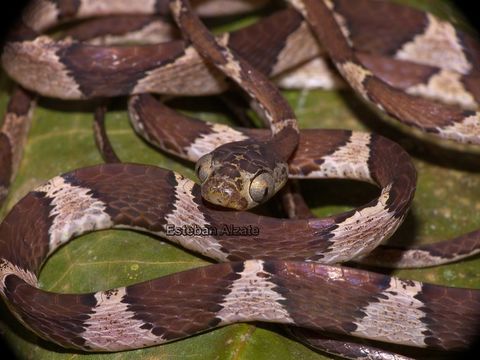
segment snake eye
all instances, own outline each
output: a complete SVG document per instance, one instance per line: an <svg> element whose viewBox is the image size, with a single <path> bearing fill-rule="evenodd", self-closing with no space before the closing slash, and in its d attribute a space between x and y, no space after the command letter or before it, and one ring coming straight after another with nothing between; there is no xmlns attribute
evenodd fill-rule
<svg viewBox="0 0 480 360"><path fill-rule="evenodd" d="M272 176L268 173L264 172L256 176L251 182L249 191L251 197L255 202L260 203L265 200L268 199L274 190L274 180Z"/></svg>
<svg viewBox="0 0 480 360"><path fill-rule="evenodd" d="M197 161L195 168L195 171L197 176L201 182L201 183L205 182L208 177L211 173L212 156L211 154L207 154L203 156Z"/></svg>

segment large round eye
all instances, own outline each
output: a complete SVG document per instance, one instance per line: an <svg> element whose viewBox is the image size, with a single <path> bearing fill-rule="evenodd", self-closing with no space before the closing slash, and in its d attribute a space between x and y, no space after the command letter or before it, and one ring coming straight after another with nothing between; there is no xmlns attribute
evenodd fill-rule
<svg viewBox="0 0 480 360"><path fill-rule="evenodd" d="M210 154L206 154L199 159L196 164L195 171L199 179L202 183L206 181L212 170L211 169L212 155Z"/></svg>
<svg viewBox="0 0 480 360"><path fill-rule="evenodd" d="M256 176L251 182L249 191L251 197L255 202L260 203L265 200L269 198L274 190L274 180L272 176L268 173L264 172Z"/></svg>

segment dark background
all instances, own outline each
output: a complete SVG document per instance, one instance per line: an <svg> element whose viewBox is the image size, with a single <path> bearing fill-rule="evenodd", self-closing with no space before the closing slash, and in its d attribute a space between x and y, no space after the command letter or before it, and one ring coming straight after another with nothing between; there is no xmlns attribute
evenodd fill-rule
<svg viewBox="0 0 480 360"><path fill-rule="evenodd" d="M17 0L14 5L12 2L4 2L2 5L2 9L0 15L0 44L2 44L6 32L15 21L19 15L22 9L28 1L24 0ZM480 32L480 18L476 7L479 4L475 1L467 0L458 0L454 2L457 7L460 8L471 24ZM3 341L0 333L0 357L4 359L14 359L13 354L9 353L7 345Z"/></svg>

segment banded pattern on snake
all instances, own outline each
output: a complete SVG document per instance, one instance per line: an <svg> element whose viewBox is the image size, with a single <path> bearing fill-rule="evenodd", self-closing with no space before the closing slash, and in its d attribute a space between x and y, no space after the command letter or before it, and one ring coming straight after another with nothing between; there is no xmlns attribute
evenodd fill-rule
<svg viewBox="0 0 480 360"><path fill-rule="evenodd" d="M194 239L171 238L217 260L241 260L253 257L263 259L215 266L196 272L188 272L131 287L86 295L65 295L49 294L28 285L35 285L35 275L46 256L72 237L88 230L115 226L146 230L165 234L165 224L157 219L185 222L181 215L194 210L200 225L220 223L227 220L231 223L252 221L264 226L260 232L266 236L263 246L281 229L284 234L286 221L245 214L224 213L204 207L200 200L199 189L186 179L159 169L123 164L101 166L77 171L56 178L30 194L17 205L0 228L2 247L2 294L6 297L20 319L44 337L63 345L83 349L112 350L151 345L194 333L210 327L240 320L263 320L297 324L311 328L417 346L429 346L448 349L461 348L476 336L475 324L478 318L479 295L476 290L450 289L409 281L405 281L356 270L290 261L274 261L270 258L290 260L305 259L324 263L345 261L367 252L396 229L407 210L413 194L415 173L405 153L396 145L381 137L339 131L325 134L325 142L315 149L317 157L298 158L298 165L290 163L290 172L323 174L358 178L376 183L383 188L379 199L355 211L326 219L297 220L289 227L306 229L305 240L309 246L284 255L275 247L260 249L247 243L236 244L228 239L211 239L207 249ZM417 109L418 101L392 89L391 98L383 99L375 89L367 89L367 72L354 56L349 57L338 50L331 54L341 67L361 69L362 78L350 78L360 93L374 94L374 101L394 114L412 106L407 112L395 115L408 123L409 110ZM467 119L475 131L475 114L431 104L430 109L449 110L448 116L463 114L457 125L449 123L448 128L453 126L456 140L474 141L476 134L457 132ZM339 296L334 300L320 296L316 303L319 309L340 310L336 318L324 319L320 311L313 316L306 310L322 282ZM401 319L401 312L393 311L387 318L374 317L375 313L396 305L410 307L413 318L399 320L398 325L385 331L393 318ZM167 312L161 310L193 298L194 293L198 297L193 306L187 301L180 312L186 318L178 320L173 328ZM193 279L196 275L200 287L180 298L176 297L180 290L174 286L183 278ZM43 218L35 229L18 223L19 215L25 212L38 219ZM352 223L359 238L370 241L345 251L341 240L351 243ZM147 185L136 202L130 196L135 192L133 184L153 184L150 191ZM363 294L350 306L349 284ZM153 208L143 200L153 195L161 197ZM398 110L398 104L387 101L400 98L412 100ZM29 241L33 248L17 248L19 238ZM452 303L463 302L457 309L442 303L442 296ZM36 298L38 308L32 308L26 299ZM351 166L351 154L360 155L355 166ZM257 282L260 291L251 293L250 285ZM305 293L291 291L292 287L313 290ZM40 306L54 300L58 307ZM338 299L346 299L345 306L338 308ZM144 296L151 290L152 305ZM119 184L118 189L111 189L112 180ZM372 76L373 84L384 84ZM166 192L158 195L158 188L166 188ZM430 119L426 111L422 124ZM251 304L263 304L261 311ZM127 313L129 321L117 315ZM314 147L306 146L303 156ZM344 69L348 77L356 74ZM157 311L145 310L146 304ZM131 100L134 108L139 98ZM380 228L382 236L375 235ZM122 202L122 195L129 199ZM161 305L154 299L162 299Z"/></svg>

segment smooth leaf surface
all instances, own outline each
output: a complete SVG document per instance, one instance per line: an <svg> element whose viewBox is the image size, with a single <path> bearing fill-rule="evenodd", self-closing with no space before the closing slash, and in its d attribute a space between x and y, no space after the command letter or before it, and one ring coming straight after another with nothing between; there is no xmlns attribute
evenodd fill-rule
<svg viewBox="0 0 480 360"><path fill-rule="evenodd" d="M285 95L296 112L303 128L343 128L377 132L398 141L413 156L419 175L417 193L412 210L404 224L391 241L412 244L433 242L456 236L480 227L480 174L478 167L480 157L476 149L449 150L430 138L420 138L404 128L385 121L348 91L286 91ZM41 287L47 290L62 292L87 292L127 285L175 272L205 265L208 261L160 239L134 232L117 230L98 232L83 236L63 247L48 260L40 276ZM172 343L147 349L111 354L84 354L65 350L40 340L19 325L2 304L0 328L18 356L25 359L283 359L322 359L326 357L286 337L281 328L271 325L237 324ZM93 142L91 112L80 104L66 104L53 100L41 100L34 116L34 124L27 143L23 160L3 213L10 208L26 193L50 178L73 169L102 162ZM134 133L128 122L124 101L119 101L107 117L108 133L120 157L125 161L158 165L178 172L193 179L193 166L160 153L139 139ZM317 216L324 216L346 210L370 200L377 192L370 187L354 182L322 181L307 181L301 186ZM422 270L396 271L392 273L401 277L447 285L480 288L480 258L476 258L455 264ZM405 0L401 2L431 10L443 17L458 22L459 16L446 1L430 0ZM229 122L228 118L214 110L211 105L206 110L194 111L188 107L189 112L205 119ZM3 75L0 85L0 110L4 111L12 85ZM197 100L188 100L190 105Z"/></svg>

